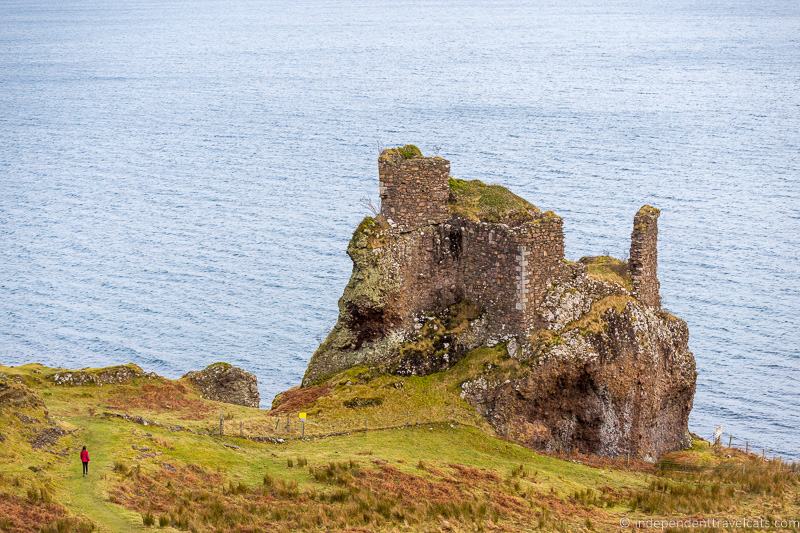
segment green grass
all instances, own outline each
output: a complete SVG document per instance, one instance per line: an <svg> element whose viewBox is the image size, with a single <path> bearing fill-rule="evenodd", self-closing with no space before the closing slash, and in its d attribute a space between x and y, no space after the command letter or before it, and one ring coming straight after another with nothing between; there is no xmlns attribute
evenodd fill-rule
<svg viewBox="0 0 800 533"><path fill-rule="evenodd" d="M79 449L84 443L91 452L90 475L83 478L80 463L75 461L61 461L54 465L53 478L59 480L55 484L59 502L76 515L84 517L96 524L98 531L119 532L140 530L142 525L141 516L108 501L107 492L109 487L108 476L114 462L133 457L130 447L130 433L127 428L84 417L71 422L81 428L80 439L73 438L74 448Z"/></svg>
<svg viewBox="0 0 800 533"><path fill-rule="evenodd" d="M469 181L455 178L449 178L449 186L451 191L449 206L452 213L468 220L501 223L515 225L534 220L541 215L541 211L531 203L502 186L498 185L488 185L478 180Z"/></svg>
<svg viewBox="0 0 800 533"><path fill-rule="evenodd" d="M137 379L124 385L60 387L46 379L54 371L40 366L0 367L0 373L19 377L45 405L32 403L21 406L0 403L0 431L6 439L0 447L0 494L14 495L34 506L56 505L71 516L91 521L100 532L145 530L145 521L168 528L231 529L251 522L273 530L359 527L376 531L398 530L406 520L411 530L437 530L448 524L456 531L469 531L490 526L509 531L527 531L539 524L544 531L573 530L590 521L597 530L613 527L621 516L668 516L675 513L715 513L722 516L780 510L782 514L798 513L798 472L778 462L765 463L751 456L719 450L697 440L693 448L666 456L658 468L626 468L618 462L589 459L590 464L538 453L494 436L485 421L459 397L461 383L489 364L501 372L516 364L502 345L474 350L445 373L406 377L382 375L365 368L354 368L334 376L323 393L300 408L308 412L307 436L344 431L343 435L299 440L295 411L275 416L268 411L203 401L190 389L170 380ZM293 425L285 444L257 442L236 436L239 421L245 421L249 433L266 434L288 416ZM46 422L45 407L54 423L71 432L49 447L34 450L28 441ZM130 412L167 426L179 423L187 430L141 424L103 415L136 404ZM77 453L85 443L91 452L90 476L83 479ZM226 436L213 435L221 410L226 418ZM207 406L202 417L188 418L200 405ZM381 402L353 402L358 398L381 398ZM174 409L163 409L164 397L175 404ZM155 402L150 408L142 400Z"/></svg>
<svg viewBox="0 0 800 533"><path fill-rule="evenodd" d="M382 152L381 157L384 158L390 158L399 157L403 159L411 159L424 157L421 151L417 146L411 144L407 144L402 146L387 149Z"/></svg>
<svg viewBox="0 0 800 533"><path fill-rule="evenodd" d="M610 256L604 255L605 256L587 257L581 258L579 262L586 265L588 275L593 278L617 284L629 291L633 290L631 278L627 262Z"/></svg>

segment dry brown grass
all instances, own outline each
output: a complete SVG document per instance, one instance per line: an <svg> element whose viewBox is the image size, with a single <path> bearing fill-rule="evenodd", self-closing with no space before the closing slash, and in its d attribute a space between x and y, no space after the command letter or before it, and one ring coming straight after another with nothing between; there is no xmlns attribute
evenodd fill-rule
<svg viewBox="0 0 800 533"><path fill-rule="evenodd" d="M271 415L280 415L295 412L306 406L310 405L319 398L329 393L331 389L331 385L325 384L325 385L306 387L294 387L280 394L275 400L273 409L270 412Z"/></svg>
<svg viewBox="0 0 800 533"><path fill-rule="evenodd" d="M63 507L52 502L44 501L38 495L29 499L25 499L9 494L0 494L0 531L11 533L27 533L31 531L38 531L56 524L61 519L66 518L66 512Z"/></svg>
<svg viewBox="0 0 800 533"><path fill-rule="evenodd" d="M549 524L560 511L593 513L553 496L543 496L506 485L496 472L453 464L436 475L429 470L422 471L420 475L412 474L381 461L362 464L351 460L310 466L307 471L316 484L310 489L299 489L296 482L279 479L266 475L261 485L255 486L226 482L220 475L195 467L181 467L154 472L125 470L111 495L112 501L141 513L144 521L199 531L287 531L291 530L364 531L397 530L399 525L413 531L443 530L464 531L497 530L510 531L525 530L532 523L537 523L544 519Z"/></svg>
<svg viewBox="0 0 800 533"><path fill-rule="evenodd" d="M209 404L201 399L192 397L192 392L187 385L180 382L165 381L160 383L147 384L135 389L123 388L112 395L109 400L109 408L121 410L141 409L160 413L167 412L174 413L180 418L188 420L201 420L208 416L212 409Z"/></svg>
<svg viewBox="0 0 800 533"><path fill-rule="evenodd" d="M763 504L780 505L786 499L797 499L800 488L800 472L797 467L778 460L764 461L755 456L733 451L724 455L722 449L710 451L707 455L708 461L704 464L693 459L684 461L692 456L685 453L672 454L659 465L658 476L645 488L634 493L630 505L633 510L639 510L649 514L690 514L729 511L737 506L758 500Z"/></svg>

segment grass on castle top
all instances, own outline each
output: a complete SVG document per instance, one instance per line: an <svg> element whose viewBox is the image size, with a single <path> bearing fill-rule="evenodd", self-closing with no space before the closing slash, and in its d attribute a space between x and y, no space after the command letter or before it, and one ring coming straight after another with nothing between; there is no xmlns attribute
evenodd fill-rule
<svg viewBox="0 0 800 533"><path fill-rule="evenodd" d="M398 156L403 159L411 159L424 157L421 151L416 145L410 144L387 149L382 153L382 157L393 157Z"/></svg>
<svg viewBox="0 0 800 533"><path fill-rule="evenodd" d="M614 283L623 287L629 291L633 290L632 282L627 262L607 255L602 256L588 257L582 258L578 261L586 266L588 275L593 278Z"/></svg>
<svg viewBox="0 0 800 533"><path fill-rule="evenodd" d="M538 208L523 198L513 193L508 189L500 185L488 185L478 180L465 180L451 177L449 181L450 193L451 191L449 206L451 212L468 220L488 222L503 223L514 225L533 220L541 213Z"/></svg>

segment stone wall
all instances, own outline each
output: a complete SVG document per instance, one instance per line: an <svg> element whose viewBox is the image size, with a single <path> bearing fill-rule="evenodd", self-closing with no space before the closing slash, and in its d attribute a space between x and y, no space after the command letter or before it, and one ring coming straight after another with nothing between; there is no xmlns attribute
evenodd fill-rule
<svg viewBox="0 0 800 533"><path fill-rule="evenodd" d="M456 220L462 225L463 247L460 264L460 274L465 298L479 305L485 313L490 329L500 336L521 334L525 323L525 308L517 305L524 296L520 289L519 280L526 275L526 271L519 271L521 258L519 237L513 229L501 224L478 223Z"/></svg>
<svg viewBox="0 0 800 533"><path fill-rule="evenodd" d="M400 271L399 292L389 313L400 320L395 325L410 326L414 316L424 312L434 312L464 299L472 301L483 309L492 329L500 336L523 334L536 325L536 311L553 279L565 270L562 220L551 212L541 214L533 220L514 227L505 224L471 221L452 216L448 208L449 188L449 161L439 157L421 157L403 158L396 149L384 150L379 159L381 214L390 224L392 235L389 255Z"/></svg>
<svg viewBox="0 0 800 533"><path fill-rule="evenodd" d="M436 312L464 298L458 270L460 254L453 243L457 243L457 237L451 235L452 228L447 224L420 227L410 232L395 233L389 245L390 261L396 262L399 274L399 291L392 304L392 314L401 318L400 325L405 328L411 325L415 317L424 312Z"/></svg>
<svg viewBox="0 0 800 533"><path fill-rule="evenodd" d="M634 218L634 224L631 239L629 266L633 285L633 295L648 306L655 307L660 307L660 285L657 275L657 242L658 230L657 223L660 211L652 206L646 205L639 209Z"/></svg>
<svg viewBox="0 0 800 533"><path fill-rule="evenodd" d="M525 260L520 266L520 271L525 275L519 280L524 282L520 286L523 299L517 303L525 309L524 325L527 330L540 327L539 311L542 303L552 284L566 275L568 270L564 260L563 220L552 212L546 212L535 220L522 226L519 231L520 248Z"/></svg>
<svg viewBox="0 0 800 533"><path fill-rule="evenodd" d="M402 231L408 231L423 225L444 223L449 217L447 205L449 194L448 182L450 170L450 162L440 157L417 157L406 159L393 150L386 150L379 156L379 192L381 200L381 214L396 228Z"/></svg>
<svg viewBox="0 0 800 533"><path fill-rule="evenodd" d="M477 304L484 312L490 329L500 337L524 334L536 324L536 312L553 280L567 268L563 262L564 245L561 218L546 213L540 218L515 228L502 224L470 221L454 217L444 223L404 232L395 232L387 249L388 261L398 266L400 291L392 301L391 316L400 317L399 327L408 327L419 313L436 312L465 299Z"/></svg>

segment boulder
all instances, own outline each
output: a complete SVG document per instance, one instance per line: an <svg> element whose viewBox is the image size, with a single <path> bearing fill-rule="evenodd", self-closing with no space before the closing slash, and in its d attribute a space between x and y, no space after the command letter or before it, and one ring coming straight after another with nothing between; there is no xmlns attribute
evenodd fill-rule
<svg viewBox="0 0 800 533"><path fill-rule="evenodd" d="M227 363L220 362L212 364L200 371L191 371L181 378L190 382L199 392L203 398L221 402L257 408L260 404L260 397L257 385L257 379L253 374Z"/></svg>

